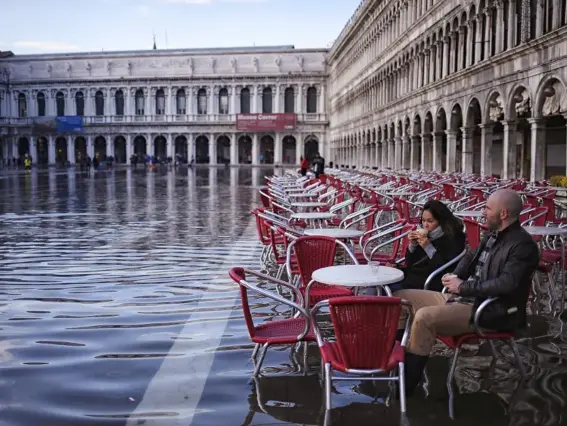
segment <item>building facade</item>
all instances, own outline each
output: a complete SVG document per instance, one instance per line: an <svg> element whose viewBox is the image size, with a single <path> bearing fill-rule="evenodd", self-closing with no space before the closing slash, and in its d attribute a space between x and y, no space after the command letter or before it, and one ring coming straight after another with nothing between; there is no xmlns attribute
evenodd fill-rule
<svg viewBox="0 0 567 426"><path fill-rule="evenodd" d="M326 138L328 123L326 111L326 49L299 50L289 46L224 49L162 50L41 55L16 55L0 59L0 158L19 158L28 153L36 164L75 163L85 157L113 157L117 163L129 163L131 156L155 155L161 158L173 157L178 154L188 161L194 158L197 163L263 164L298 164L300 156L328 149ZM55 117L83 116L83 132L55 130ZM258 128L239 130L237 116L257 113L261 116L252 118L262 120ZM274 129L283 114L293 117L294 124Z"/></svg>
<svg viewBox="0 0 567 426"><path fill-rule="evenodd" d="M520 177L538 180L557 174L566 175L567 75L567 0L364 0L334 43L328 55L329 76L327 82L329 97L331 156L337 163L350 166L374 166L379 168L471 172L508 178Z"/></svg>

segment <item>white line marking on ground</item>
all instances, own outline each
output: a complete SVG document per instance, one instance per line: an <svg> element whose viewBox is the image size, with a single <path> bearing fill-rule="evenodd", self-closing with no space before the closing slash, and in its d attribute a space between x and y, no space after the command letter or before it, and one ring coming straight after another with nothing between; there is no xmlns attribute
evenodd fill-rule
<svg viewBox="0 0 567 426"><path fill-rule="evenodd" d="M151 381L141 401L127 421L126 426L138 426L142 424L146 426L187 426L191 425L208 378L210 374L216 350L219 346L233 310L219 310L214 321L202 321L199 326L192 319L193 315L187 318L187 323L180 332L179 336L192 338L190 339L176 339L169 352L170 355L184 354L184 356L167 356ZM240 239L233 243L233 248L226 256L226 260L219 266L219 270L228 272L231 267L249 264L252 260L257 261L261 252L259 244L255 249L249 249L250 236L255 234L255 220L250 220ZM178 416L151 417L150 413L176 412ZM223 306L235 303L238 296L236 286L231 300L223 300ZM210 308L210 302L199 302L196 311L198 312L201 305L205 308ZM247 249L243 255L243 245ZM235 263L236 255L240 260ZM203 293L203 298L208 294Z"/></svg>

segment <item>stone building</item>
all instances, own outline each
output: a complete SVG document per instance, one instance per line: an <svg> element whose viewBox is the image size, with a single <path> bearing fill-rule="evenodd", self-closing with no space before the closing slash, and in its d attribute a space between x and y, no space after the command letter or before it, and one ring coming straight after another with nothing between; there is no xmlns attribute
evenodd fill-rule
<svg viewBox="0 0 567 426"><path fill-rule="evenodd" d="M325 80L326 76L325 49L296 49L291 46L221 49L160 50L39 55L17 55L0 58L0 158L12 158L30 154L36 164L73 163L86 156L113 157L119 163L128 163L133 154L142 157L148 154L163 158L180 155L189 162L193 157L199 163L258 163L296 164L305 153L311 156L319 150L327 150L325 136L327 125ZM82 116L83 129L58 128L59 117Z"/></svg>
<svg viewBox="0 0 567 426"><path fill-rule="evenodd" d="M567 60L567 0L364 0L336 40L328 55L329 76L327 82L329 97L331 156L337 163L352 166L375 166L379 168L472 172L509 178L522 177L537 180L556 174L566 174Z"/></svg>

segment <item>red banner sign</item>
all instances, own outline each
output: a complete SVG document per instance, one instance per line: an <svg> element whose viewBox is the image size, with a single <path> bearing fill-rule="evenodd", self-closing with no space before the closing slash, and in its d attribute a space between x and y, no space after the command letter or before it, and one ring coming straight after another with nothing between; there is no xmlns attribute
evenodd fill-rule
<svg viewBox="0 0 567 426"><path fill-rule="evenodd" d="M238 131L250 132L265 131L282 131L295 129L296 125L296 114L292 113L283 113L279 114L237 114L236 123L236 127Z"/></svg>

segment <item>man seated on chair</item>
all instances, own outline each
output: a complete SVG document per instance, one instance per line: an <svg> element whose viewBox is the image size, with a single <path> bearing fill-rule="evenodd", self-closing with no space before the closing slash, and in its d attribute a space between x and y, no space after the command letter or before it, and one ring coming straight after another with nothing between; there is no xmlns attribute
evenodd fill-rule
<svg viewBox="0 0 567 426"><path fill-rule="evenodd" d="M467 253L459 263L453 273L443 276L442 281L447 293L424 290L403 290L396 292L396 296L410 301L413 307L414 314L409 343L406 349L406 392L411 395L419 383L426 363L438 335L453 336L474 332L473 323L474 314L482 302L488 298L499 297L496 301L490 304L483 312L479 322L482 329L500 331L511 331L524 327L526 323L526 309L532 277L539 261L538 247L531 237L520 225L519 218L522 207L522 200L514 190L504 189L495 192L490 196L483 212L487 226L492 232L483 238L475 253Z"/></svg>

